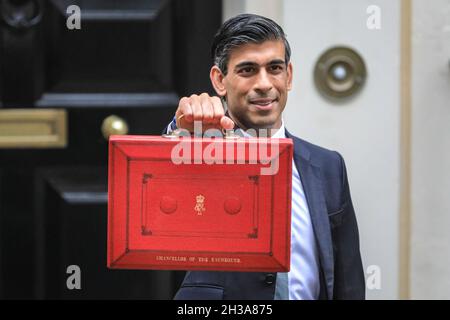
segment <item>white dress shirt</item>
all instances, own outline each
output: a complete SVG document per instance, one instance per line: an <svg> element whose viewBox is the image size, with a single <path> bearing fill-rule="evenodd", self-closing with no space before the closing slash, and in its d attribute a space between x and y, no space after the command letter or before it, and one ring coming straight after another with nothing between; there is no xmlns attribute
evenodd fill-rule
<svg viewBox="0 0 450 320"><path fill-rule="evenodd" d="M291 228L291 268L288 274L288 280L289 300L309 300L318 299L320 287L319 274L319 262L317 246L313 229L309 210L300 177L296 166L293 159L292 170L292 195ZM281 127L271 138L286 138L284 122Z"/></svg>

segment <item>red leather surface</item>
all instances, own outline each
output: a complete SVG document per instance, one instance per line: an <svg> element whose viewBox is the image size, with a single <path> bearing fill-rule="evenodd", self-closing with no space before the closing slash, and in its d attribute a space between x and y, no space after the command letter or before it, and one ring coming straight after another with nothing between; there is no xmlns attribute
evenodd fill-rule
<svg viewBox="0 0 450 320"><path fill-rule="evenodd" d="M293 148L291 139L270 139L263 142L278 143L278 152L271 153L269 144L263 154L269 153L268 158L254 152L260 146L258 138L228 140L205 138L179 138L171 139L153 136L111 136L109 146L108 256L107 267L123 269L194 270L243 271L289 271L290 260L291 190ZM172 160L172 152L181 142L191 146L192 163L175 164ZM275 175L261 174L261 169L269 166L266 160L263 165L260 160L274 159L278 156L278 169ZM210 164L212 157L216 157L221 151L224 158L224 164ZM206 152L214 142L217 147L213 153ZM228 157L228 165L225 157L234 151L234 161Z"/></svg>

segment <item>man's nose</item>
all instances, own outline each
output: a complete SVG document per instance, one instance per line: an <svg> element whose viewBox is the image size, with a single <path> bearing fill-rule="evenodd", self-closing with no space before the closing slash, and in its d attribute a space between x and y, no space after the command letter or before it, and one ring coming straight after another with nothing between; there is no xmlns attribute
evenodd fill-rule
<svg viewBox="0 0 450 320"><path fill-rule="evenodd" d="M271 81L270 76L267 72L267 71L263 69L258 74L255 85L255 91L266 92L271 90L273 86Z"/></svg>

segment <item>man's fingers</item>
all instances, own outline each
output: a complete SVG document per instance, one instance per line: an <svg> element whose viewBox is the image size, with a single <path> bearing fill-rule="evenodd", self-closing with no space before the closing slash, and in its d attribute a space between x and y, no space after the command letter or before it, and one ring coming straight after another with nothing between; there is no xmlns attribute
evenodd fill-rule
<svg viewBox="0 0 450 320"><path fill-rule="evenodd" d="M220 120L220 124L222 128L228 130L233 129L235 125L233 121L228 117L227 116L223 116Z"/></svg>
<svg viewBox="0 0 450 320"><path fill-rule="evenodd" d="M189 122L193 122L193 112L191 107L189 98L184 97L180 101L179 106L177 110L175 115L177 123L179 123L179 121L183 119L185 121Z"/></svg>
<svg viewBox="0 0 450 320"><path fill-rule="evenodd" d="M233 121L228 117L224 116L224 108L221 99L218 97L211 97L205 93L201 95L192 95L189 97L185 97L180 100L178 108L175 115L178 128L183 128L192 131L194 127L194 121L199 121L204 124L203 129L204 131L208 128L227 129L233 129L235 125Z"/></svg>
<svg viewBox="0 0 450 320"><path fill-rule="evenodd" d="M190 98L190 103L193 113L193 120L196 121L202 121L203 117L202 105L201 102L200 97L196 95L192 95Z"/></svg>
<svg viewBox="0 0 450 320"><path fill-rule="evenodd" d="M211 100L213 106L214 116L213 122L219 124L221 119L224 115L224 108L221 99L218 97L212 97Z"/></svg>
<svg viewBox="0 0 450 320"><path fill-rule="evenodd" d="M212 99L209 95L203 93L200 97L201 104L202 110L202 119L203 123L208 124L212 123L214 118L214 110L213 106Z"/></svg>

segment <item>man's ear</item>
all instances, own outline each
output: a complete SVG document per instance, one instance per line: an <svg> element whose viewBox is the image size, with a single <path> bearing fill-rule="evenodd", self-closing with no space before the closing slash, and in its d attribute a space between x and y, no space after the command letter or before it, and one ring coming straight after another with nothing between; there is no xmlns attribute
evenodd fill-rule
<svg viewBox="0 0 450 320"><path fill-rule="evenodd" d="M224 83L224 77L225 77L220 69L215 65L211 68L210 75L210 79L213 86L216 92L219 96L224 97L226 96L226 89Z"/></svg>
<svg viewBox="0 0 450 320"><path fill-rule="evenodd" d="M292 88L293 70L293 66L291 62L290 61L287 67L287 88L289 92Z"/></svg>

